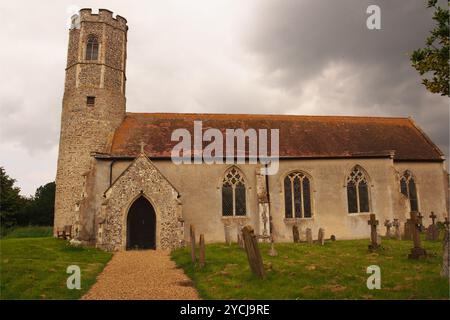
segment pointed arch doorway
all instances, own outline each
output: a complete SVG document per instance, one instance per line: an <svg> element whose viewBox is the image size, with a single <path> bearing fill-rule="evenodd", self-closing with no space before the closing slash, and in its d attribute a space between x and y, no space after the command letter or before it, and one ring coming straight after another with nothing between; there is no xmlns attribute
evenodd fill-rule
<svg viewBox="0 0 450 320"><path fill-rule="evenodd" d="M145 197L141 196L136 199L129 209L127 217L127 244L126 246L127 250L132 249L156 249L156 217L154 208L148 200Z"/></svg>

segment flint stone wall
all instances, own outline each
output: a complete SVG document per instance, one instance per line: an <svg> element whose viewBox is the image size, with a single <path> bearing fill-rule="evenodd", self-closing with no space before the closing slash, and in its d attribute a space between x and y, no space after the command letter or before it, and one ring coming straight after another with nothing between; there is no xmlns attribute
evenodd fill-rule
<svg viewBox="0 0 450 320"><path fill-rule="evenodd" d="M156 249L173 249L183 245L184 233L184 227L182 221L181 203L178 199L178 192L145 155L140 155L130 166L114 183L107 191L105 195L106 198L96 223L101 223L101 236L97 241L97 246L109 250L121 250L126 248L127 236L127 217L128 211L135 200L141 196L146 197L154 208L156 216Z"/></svg>

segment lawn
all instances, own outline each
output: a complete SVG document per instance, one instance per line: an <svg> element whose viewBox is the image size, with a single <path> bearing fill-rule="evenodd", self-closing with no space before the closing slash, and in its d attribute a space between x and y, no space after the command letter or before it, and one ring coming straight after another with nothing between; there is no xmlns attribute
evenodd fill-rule
<svg viewBox="0 0 450 320"><path fill-rule="evenodd" d="M53 233L53 227L45 226L29 226L27 227L17 227L10 229L7 230L2 238L2 239L15 238L26 238L47 237L51 237Z"/></svg>
<svg viewBox="0 0 450 320"><path fill-rule="evenodd" d="M202 298L207 299L449 299L449 282L439 276L442 260L442 245L440 241L435 242L423 241L423 246L431 256L423 260L409 260L407 256L412 246L412 241L382 240L383 249L376 253L369 253L367 246L370 240L349 240L347 241L326 242L324 246L292 243L276 244L277 257L268 256L270 244L260 244L267 277L262 281L252 275L249 268L245 251L236 245L212 244L206 246L206 266L202 269L191 264L189 248L181 248L172 252L172 258L186 273L193 281ZM381 269L381 290L369 290L365 284L370 275L366 273L366 268L371 265L378 265Z"/></svg>
<svg viewBox="0 0 450 320"><path fill-rule="evenodd" d="M24 236L19 238L14 238L12 232L4 239L0 240L1 263L0 276L1 299L79 299L95 281L96 277L110 259L113 254L92 248L79 248L70 246L66 241L49 237L30 237L26 230L16 232L16 236ZM65 272L69 265L78 265L81 270L81 290L68 290L66 284L66 280L70 275Z"/></svg>

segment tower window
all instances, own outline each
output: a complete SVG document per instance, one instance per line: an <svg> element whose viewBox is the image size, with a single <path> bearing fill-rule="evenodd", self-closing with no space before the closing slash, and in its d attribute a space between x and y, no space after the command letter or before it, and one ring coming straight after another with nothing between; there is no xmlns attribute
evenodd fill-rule
<svg viewBox="0 0 450 320"><path fill-rule="evenodd" d="M95 97L93 96L89 96L88 95L87 100L86 102L88 106L94 106L95 104Z"/></svg>
<svg viewBox="0 0 450 320"><path fill-rule="evenodd" d="M98 50L99 46L97 38L94 36L90 36L88 39L86 49L86 54L85 59L88 60L97 60L98 58Z"/></svg>

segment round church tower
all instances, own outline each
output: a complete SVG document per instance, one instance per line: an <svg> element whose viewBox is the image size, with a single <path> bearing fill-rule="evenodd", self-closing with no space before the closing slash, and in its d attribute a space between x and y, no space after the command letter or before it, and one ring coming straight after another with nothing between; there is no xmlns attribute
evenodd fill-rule
<svg viewBox="0 0 450 320"><path fill-rule="evenodd" d="M90 154L94 152L101 153L106 152L115 130L121 123L125 115L126 100L125 95L125 77L127 32L128 28L126 19L117 15L114 19L112 12L101 8L98 14L93 14L91 9L83 9L73 17L69 37L66 73L62 110L58 165L57 169L54 231L75 223L80 201L84 195L85 176L90 169L91 158Z"/></svg>

